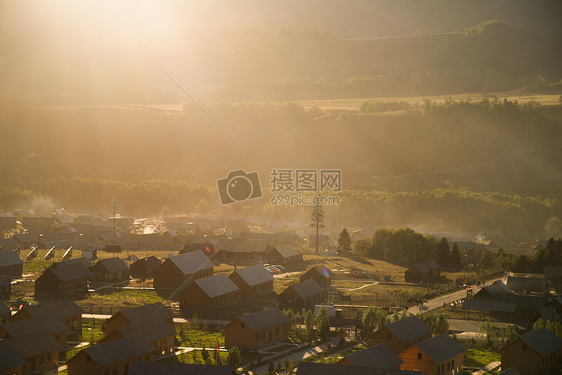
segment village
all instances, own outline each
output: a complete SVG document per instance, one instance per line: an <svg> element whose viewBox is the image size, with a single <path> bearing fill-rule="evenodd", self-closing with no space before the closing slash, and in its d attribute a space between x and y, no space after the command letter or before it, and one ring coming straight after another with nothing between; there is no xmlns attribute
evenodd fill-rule
<svg viewBox="0 0 562 375"><path fill-rule="evenodd" d="M537 374L558 370L562 352L561 325L562 299L559 295L562 267L546 265L542 274L516 274L480 265L484 251L501 252L510 246L506 238L486 242L450 238L450 252L462 250L462 263L453 266L428 259L414 264L396 263L362 257L353 248L358 240L371 237L377 228L349 229L348 237L325 231L318 238L320 253L316 253L316 238L308 228L290 224L250 223L239 217L226 219L207 216L171 217L160 220L134 219L102 212L86 216L55 209L49 217L27 210L1 214L0 265L0 374L42 374L46 373L118 375L155 374L172 371L183 374L350 374L439 375L471 373ZM543 248L554 251L556 240L534 244L514 244L510 249ZM342 237L349 242L350 250L342 250Z"/></svg>

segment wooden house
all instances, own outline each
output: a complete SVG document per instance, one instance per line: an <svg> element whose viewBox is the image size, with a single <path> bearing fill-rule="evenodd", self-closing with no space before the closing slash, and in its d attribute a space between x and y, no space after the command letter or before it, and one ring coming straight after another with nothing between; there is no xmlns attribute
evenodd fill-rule
<svg viewBox="0 0 562 375"><path fill-rule="evenodd" d="M130 368L134 361L153 361L154 355L156 348L142 336L138 335L136 336L130 336L89 347L82 350L70 359L66 361L68 375L114 375L127 375Z"/></svg>
<svg viewBox="0 0 562 375"><path fill-rule="evenodd" d="M185 287L190 283L197 279L213 275L214 267L214 263L199 250L191 252L185 253L170 257L163 262L159 267L154 270L154 280L153 284L155 288L172 288Z"/></svg>
<svg viewBox="0 0 562 375"><path fill-rule="evenodd" d="M25 366L27 371L27 364L23 357L22 357L9 345L4 340L0 340L0 375L23 375Z"/></svg>
<svg viewBox="0 0 562 375"><path fill-rule="evenodd" d="M85 257L79 257L77 258L67 259L62 261L61 263L68 265L76 264L77 263L82 265L86 268L90 270L93 266L91 260Z"/></svg>
<svg viewBox="0 0 562 375"><path fill-rule="evenodd" d="M412 266L405 271L405 281L408 282L417 283L440 277L440 266L433 260L428 260L428 261L416 264Z"/></svg>
<svg viewBox="0 0 562 375"><path fill-rule="evenodd" d="M21 309L7 321L18 321L35 317L39 318L51 316L55 316L61 320L69 327L71 332L80 332L82 328L82 315L84 312L75 302L70 299L61 299L42 303L35 305L22 305Z"/></svg>
<svg viewBox="0 0 562 375"><path fill-rule="evenodd" d="M0 276L0 301L4 300L5 301L9 300L11 296L11 281L8 279Z"/></svg>
<svg viewBox="0 0 562 375"><path fill-rule="evenodd" d="M268 246L267 241L259 240L229 239L229 240L221 244L216 249L219 256L224 261L240 265L245 264L250 264L257 259L265 259L267 254Z"/></svg>
<svg viewBox="0 0 562 375"><path fill-rule="evenodd" d="M0 276L10 279L17 278L21 278L23 270L23 261L13 250L7 249L0 249Z"/></svg>
<svg viewBox="0 0 562 375"><path fill-rule="evenodd" d="M130 271L131 277L136 278L143 279L152 278L154 271L163 263L159 259L154 256L150 256L145 258L139 259L130 265Z"/></svg>
<svg viewBox="0 0 562 375"><path fill-rule="evenodd" d="M269 263L276 264L280 264L285 265L299 263L303 262L303 257L301 253L294 249L293 245L287 244L279 245L270 248L267 254L267 259Z"/></svg>
<svg viewBox="0 0 562 375"><path fill-rule="evenodd" d="M335 364L364 367L391 369L400 370L400 365L405 363L384 344L378 344L346 356Z"/></svg>
<svg viewBox="0 0 562 375"><path fill-rule="evenodd" d="M440 267L438 263L434 260L429 260L425 262L424 261L424 265L430 269L430 279L440 278Z"/></svg>
<svg viewBox="0 0 562 375"><path fill-rule="evenodd" d="M405 271L405 282L418 283L426 281L430 279L431 272L428 267L421 263L417 263L412 266Z"/></svg>
<svg viewBox="0 0 562 375"><path fill-rule="evenodd" d="M44 317L34 318L12 322L8 322L0 326L0 339L5 339L15 337L20 337L42 332L52 337L63 347L66 346L67 334L71 329L58 318L54 316L46 316Z"/></svg>
<svg viewBox="0 0 562 375"><path fill-rule="evenodd" d="M237 303L240 298L240 290L224 273L211 276L196 280L183 291L180 296L180 309L184 315L195 311L211 311L218 310Z"/></svg>
<svg viewBox="0 0 562 375"><path fill-rule="evenodd" d="M419 371L426 375L453 375L463 372L463 360L466 349L453 339L446 333L415 344L398 355L405 362L400 366L401 370Z"/></svg>
<svg viewBox="0 0 562 375"><path fill-rule="evenodd" d="M37 238L34 234L28 233L22 233L14 235L14 237L22 248L30 248L35 245L38 244Z"/></svg>
<svg viewBox="0 0 562 375"><path fill-rule="evenodd" d="M170 325L163 320L157 319L138 323L122 326L117 328L102 339L97 343L99 344L119 339L130 336L140 335L145 337L147 341L151 343L156 349L154 355L154 359L173 353L174 345L174 338L177 332Z"/></svg>
<svg viewBox="0 0 562 375"><path fill-rule="evenodd" d="M35 284L35 296L57 296L61 294L65 294L77 291L88 291L88 281L93 275L83 264L79 263L66 264L64 263L54 263L52 266L45 270L43 274L36 279Z"/></svg>
<svg viewBox="0 0 562 375"><path fill-rule="evenodd" d="M236 375L236 371L233 367L225 366L217 366L194 364L189 364L165 362L160 361L158 362L134 362L130 368L128 375L160 375L164 374L171 375Z"/></svg>
<svg viewBox="0 0 562 375"><path fill-rule="evenodd" d="M56 371L58 367L59 351L63 348L57 341L47 334L40 332L24 336L8 338L1 341L12 348L26 363L23 367L22 374L36 373L46 373L52 371Z"/></svg>
<svg viewBox="0 0 562 375"><path fill-rule="evenodd" d="M113 315L113 316L104 322L104 331L106 335L121 327L132 324L136 324L157 319L166 322L170 327L174 328L173 320L174 316L173 312L161 303L159 302L144 305L121 310Z"/></svg>
<svg viewBox="0 0 562 375"><path fill-rule="evenodd" d="M432 330L427 326L418 318L415 316L410 316L410 317L391 323L385 325L369 335L366 339L368 348L379 344L383 344L390 349L393 353L397 355L414 345L430 338L432 334Z"/></svg>
<svg viewBox="0 0 562 375"><path fill-rule="evenodd" d="M527 294L544 295L548 294L548 281L546 278L526 277L520 277L508 276L506 285L513 293L527 295Z"/></svg>
<svg viewBox="0 0 562 375"><path fill-rule="evenodd" d="M522 374L530 375L533 374L541 374L555 368L559 365L562 358L562 340L547 328L543 327L521 336L509 343L505 345L499 350L501 355L501 367L506 369L512 366Z"/></svg>
<svg viewBox="0 0 562 375"><path fill-rule="evenodd" d="M215 252L214 246L210 241L206 241L202 243L186 243L180 251L180 254L184 253L198 250L202 251L205 255L211 257Z"/></svg>
<svg viewBox="0 0 562 375"><path fill-rule="evenodd" d="M546 322L549 321L555 323L562 323L562 318L556 310L553 305L548 305L539 308L531 317L527 323L527 330L531 331L535 323L540 319Z"/></svg>
<svg viewBox="0 0 562 375"><path fill-rule="evenodd" d="M239 316L224 327L225 335L225 346L229 348L236 346L244 350L256 350L262 347L269 345L273 342L280 342L288 339L290 320L279 308L271 308L269 309Z"/></svg>
<svg viewBox="0 0 562 375"><path fill-rule="evenodd" d="M296 311L300 312L303 308L307 309L312 308L316 305L320 304L324 301L325 293L324 289L313 279L308 279L299 283L288 286L285 290L278 295L277 300L278 305L283 308L290 308Z"/></svg>
<svg viewBox="0 0 562 375"><path fill-rule="evenodd" d="M99 260L92 268L92 274L91 281L96 282L120 282L129 279L130 272L128 267L124 260L119 258L113 257L115 258L108 258Z"/></svg>
<svg viewBox="0 0 562 375"><path fill-rule="evenodd" d="M474 301L475 300L499 301L503 301L507 302L511 300L514 293L504 284L502 280L497 280L490 285L484 287L473 296Z"/></svg>
<svg viewBox="0 0 562 375"><path fill-rule="evenodd" d="M333 281L334 276L332 272L324 265L316 265L309 269L304 274L299 277L300 283L309 279L313 279L317 284L323 288L327 288L331 286Z"/></svg>
<svg viewBox="0 0 562 375"><path fill-rule="evenodd" d="M273 281L274 279L271 273L264 268L260 263L255 265L238 269L232 272L229 276L230 280L239 288L240 298L243 299L249 298L273 292Z"/></svg>

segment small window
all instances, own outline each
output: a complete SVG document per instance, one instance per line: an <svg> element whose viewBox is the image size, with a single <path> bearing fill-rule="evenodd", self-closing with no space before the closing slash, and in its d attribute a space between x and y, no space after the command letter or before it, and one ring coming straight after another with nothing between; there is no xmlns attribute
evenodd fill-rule
<svg viewBox="0 0 562 375"><path fill-rule="evenodd" d="M86 361L91 361L91 357L88 355L86 355Z"/></svg>
<svg viewBox="0 0 562 375"><path fill-rule="evenodd" d="M523 351L527 351L527 344L523 344L522 347L522 349Z"/></svg>
<svg viewBox="0 0 562 375"><path fill-rule="evenodd" d="M390 339L392 338L392 335L389 331L387 334L387 338Z"/></svg>
<svg viewBox="0 0 562 375"><path fill-rule="evenodd" d="M419 353L418 351L417 355L417 359L420 360L422 359L422 353Z"/></svg>
<svg viewBox="0 0 562 375"><path fill-rule="evenodd" d="M245 325L242 321L241 326L241 328L245 328Z"/></svg>
<svg viewBox="0 0 562 375"><path fill-rule="evenodd" d="M454 364L454 358L451 362L451 366L454 371L455 366L454 368L455 365Z"/></svg>
<svg viewBox="0 0 562 375"><path fill-rule="evenodd" d="M437 369L437 375L440 375L440 367L438 364Z"/></svg>
<svg viewBox="0 0 562 375"><path fill-rule="evenodd" d="M450 369L450 362L447 362L447 371L451 370Z"/></svg>

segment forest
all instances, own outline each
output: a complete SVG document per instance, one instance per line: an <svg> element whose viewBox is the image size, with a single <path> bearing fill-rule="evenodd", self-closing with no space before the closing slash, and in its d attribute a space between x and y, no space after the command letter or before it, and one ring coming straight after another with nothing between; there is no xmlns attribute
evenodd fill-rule
<svg viewBox="0 0 562 375"><path fill-rule="evenodd" d="M0 177L0 212L28 206L46 214L53 205L76 212L107 211L115 197L122 215L159 216L165 209L172 214L243 214L261 221L275 220L308 222L309 207L271 206L270 172L275 169L340 169L343 179L340 205L325 207L328 226L360 227L364 225L491 237L501 233L513 240L544 239L546 222L560 214L562 174L562 71L562 6L548 1L529 2L501 0L469 3L354 0L345 5L317 0L288 6L244 0L245 7L218 0L197 7L189 2L169 1L115 7L102 1L84 7L62 0L46 5L26 0L6 5L0 15ZM237 169L259 174L264 198L221 207L215 183ZM244 9L253 9L251 18Z"/></svg>

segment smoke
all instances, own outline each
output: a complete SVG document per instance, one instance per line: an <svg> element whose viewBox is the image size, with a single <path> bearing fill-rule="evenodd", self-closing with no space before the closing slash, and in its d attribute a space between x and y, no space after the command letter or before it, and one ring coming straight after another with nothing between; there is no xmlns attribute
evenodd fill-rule
<svg viewBox="0 0 562 375"><path fill-rule="evenodd" d="M46 216L50 215L51 209L57 207L56 202L53 201L51 197L47 196L39 195L34 195L25 205L26 209L27 208L33 209L37 214L42 216Z"/></svg>

